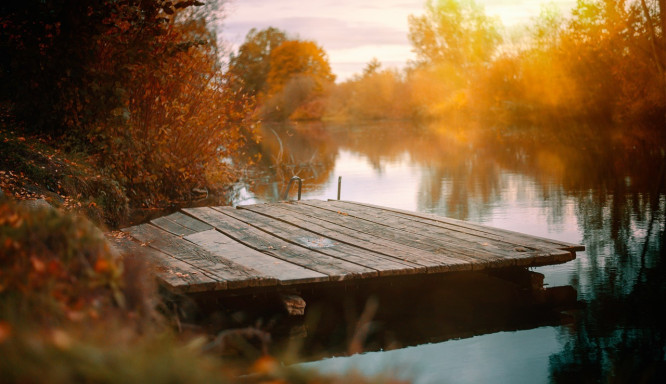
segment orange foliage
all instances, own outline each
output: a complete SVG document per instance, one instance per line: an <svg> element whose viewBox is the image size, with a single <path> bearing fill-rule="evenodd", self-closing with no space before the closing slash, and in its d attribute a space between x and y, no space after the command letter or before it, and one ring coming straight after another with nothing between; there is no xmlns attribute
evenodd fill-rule
<svg viewBox="0 0 666 384"><path fill-rule="evenodd" d="M11 336L12 332L12 325L5 321L0 321L0 344L1 344Z"/></svg>
<svg viewBox="0 0 666 384"><path fill-rule="evenodd" d="M229 75L220 71L214 37L208 30L203 20L194 20L184 23L171 24L150 55L164 60L134 67L132 71L134 80L128 90L128 100L125 107L114 111L116 117L113 122L99 127L98 134L104 137L102 162L127 189L130 198L152 205L162 200L189 199L192 188L211 187L211 179L230 181L232 176L229 169L222 164L221 160L235 153L252 133L246 130L245 120L252 100L231 90Z"/></svg>
<svg viewBox="0 0 666 384"><path fill-rule="evenodd" d="M231 178L229 170L221 165L220 159L236 152L246 138L253 137L241 127L252 100L233 92L231 75L222 73L214 32L207 27L204 13L193 10L205 4L198 1L131 0L127 1L102 0L77 2L62 0L46 0L3 3L0 24L9 41L0 45L0 71L8 86L0 94L0 101L7 104L26 129L55 135L57 144L70 144L95 156L101 173L115 179L135 205L164 205L165 201L177 199L189 200L193 188L212 187L212 179L223 182ZM215 4L209 4L204 8L209 12Z"/></svg>
<svg viewBox="0 0 666 384"><path fill-rule="evenodd" d="M362 76L358 76L340 85L330 93L327 109L327 118L335 120L345 120L349 118L363 120L401 119L412 117L412 108L408 98L410 89L399 72L395 70L380 70L380 63L374 59L367 66Z"/></svg>
<svg viewBox="0 0 666 384"><path fill-rule="evenodd" d="M413 71L409 77L409 81L411 85L411 95L413 104L417 106L418 113L417 116L422 117L434 117L441 116L449 112L460 109L463 105L465 100L463 93L466 89L466 83L468 79L464 78L456 67L448 63L443 63L436 65L422 67Z"/></svg>
<svg viewBox="0 0 666 384"><path fill-rule="evenodd" d="M295 76L304 76L313 79L315 84L315 91L321 91L324 85L335 80L335 76L331 73L331 69L325 51L315 43L311 41L288 40L284 42L272 51L270 57L270 70L267 77L268 89L268 94L276 94L283 90L288 81Z"/></svg>
<svg viewBox="0 0 666 384"><path fill-rule="evenodd" d="M270 120L306 120L319 119L323 116L325 108L324 98L326 91L334 81L335 77L331 72L327 56L324 50L311 41L287 40L271 51L270 58L270 70L267 76L267 93L260 112L263 118Z"/></svg>

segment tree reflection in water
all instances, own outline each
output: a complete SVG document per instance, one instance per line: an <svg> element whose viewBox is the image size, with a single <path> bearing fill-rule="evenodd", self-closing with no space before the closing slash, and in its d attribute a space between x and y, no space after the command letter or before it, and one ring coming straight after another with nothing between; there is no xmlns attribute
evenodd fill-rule
<svg viewBox="0 0 666 384"><path fill-rule="evenodd" d="M581 255L568 279L587 305L572 326L562 333L563 350L549 358L552 381L600 381L638 379L653 380L666 374L666 278L663 244L665 238L666 188L663 138L635 129L581 125L500 128L484 127L463 119L434 124L383 123L343 126L308 125L264 126L264 140L258 150L263 160L255 174L261 174L253 190L260 200L276 200L282 196L278 192L294 174L305 178L304 195L328 187L337 176L332 173L340 154L345 151L362 156L379 175L387 163L405 161L418 167L415 210L433 212L464 220L484 221L491 216L493 207L504 205L508 195L535 194L522 199L537 200L546 212L549 223L565 223L567 215L574 215L587 251ZM526 179L538 187L527 190L523 184ZM568 202L572 202L573 210L566 209Z"/></svg>

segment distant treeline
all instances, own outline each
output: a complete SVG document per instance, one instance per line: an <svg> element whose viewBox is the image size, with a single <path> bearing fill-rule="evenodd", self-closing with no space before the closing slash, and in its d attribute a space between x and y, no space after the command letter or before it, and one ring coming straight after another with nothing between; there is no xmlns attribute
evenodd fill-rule
<svg viewBox="0 0 666 384"><path fill-rule="evenodd" d="M506 124L540 122L555 119L642 123L659 127L663 125L666 108L666 82L664 72L666 65L666 1L644 1L580 0L570 14L563 14L554 6L544 8L539 16L520 33L505 31L498 19L487 16L482 7L470 1L440 0L427 2L424 16L409 16L409 37L417 58L404 70L382 69L380 61L372 60L360 74L345 82L334 84L329 73L312 69L303 64L282 72L288 80L276 83L273 75L277 67L286 67L281 57L284 42L290 40L285 33L273 28L251 31L237 55L231 59L231 71L245 81L240 88L260 101L259 117L272 120L289 119L365 120L388 119L435 119L462 113ZM315 61L292 57L291 62L309 63ZM315 56L324 61L327 57L314 47Z"/></svg>

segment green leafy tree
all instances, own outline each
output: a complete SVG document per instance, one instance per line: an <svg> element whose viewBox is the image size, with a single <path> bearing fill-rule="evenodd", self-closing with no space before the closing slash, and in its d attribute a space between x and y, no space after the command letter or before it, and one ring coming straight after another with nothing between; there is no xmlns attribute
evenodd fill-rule
<svg viewBox="0 0 666 384"><path fill-rule="evenodd" d="M500 26L498 21L485 15L484 9L472 1L446 0L429 1L426 5L426 13L422 16L409 16L409 37L420 64L433 64L448 63L461 67L466 67L478 63L489 62L497 46L502 40L499 32Z"/></svg>
<svg viewBox="0 0 666 384"><path fill-rule="evenodd" d="M266 82L270 69L270 58L273 50L287 40L287 36L285 32L274 27L270 27L262 30L251 29L246 36L245 41L240 47L237 54L231 56L230 62L229 71L236 80L235 84L235 88L247 94L254 96L266 91Z"/></svg>

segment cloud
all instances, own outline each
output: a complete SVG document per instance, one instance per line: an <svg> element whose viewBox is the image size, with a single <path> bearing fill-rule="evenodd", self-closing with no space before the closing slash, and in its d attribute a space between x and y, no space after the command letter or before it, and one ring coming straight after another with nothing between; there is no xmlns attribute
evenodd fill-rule
<svg viewBox="0 0 666 384"><path fill-rule="evenodd" d="M284 30L292 36L307 40L313 40L327 51L333 70L338 72L339 79L343 79L354 73L359 72L371 58L376 57L382 62L406 62L410 53L407 16L422 11L425 0L313 0L307 2L300 0L283 0L277 1L255 0L236 0L227 4L228 16L219 28L220 35L230 50L235 50L242 44L248 31L252 28L263 29L271 26ZM396 58L396 52L404 52L406 56L402 58ZM355 52L355 58L350 54Z"/></svg>
<svg viewBox="0 0 666 384"><path fill-rule="evenodd" d="M291 18L274 19L269 22L245 21L227 23L224 29L226 34L235 35L248 32L251 28L263 29L272 26L286 31L289 35L306 40L313 40L327 50L334 49L347 49L367 45L379 45L408 44L406 32L400 29L369 23L353 23L339 19L318 17L289 17Z"/></svg>

